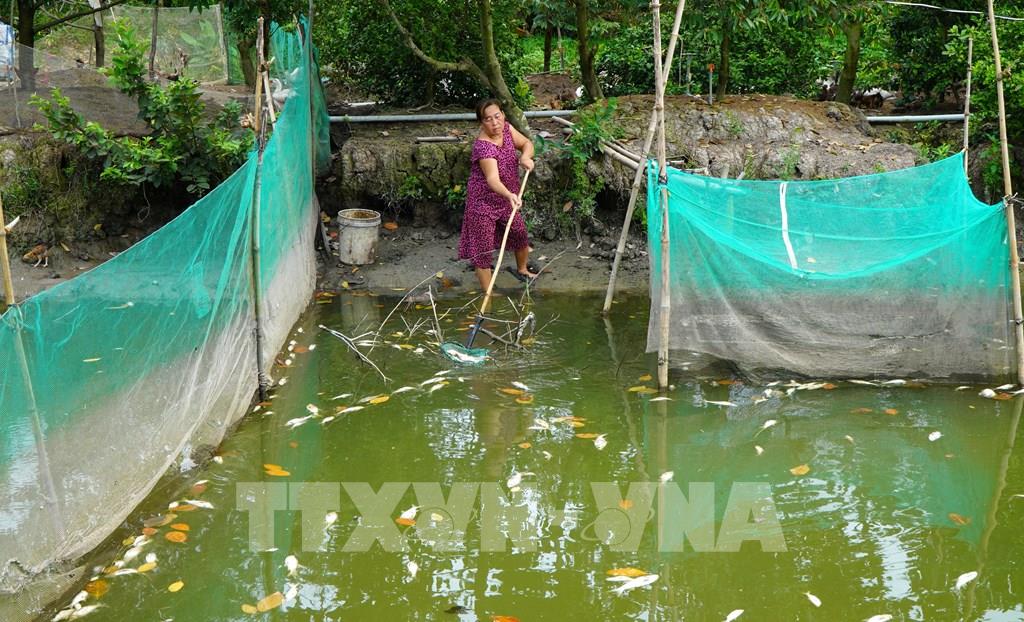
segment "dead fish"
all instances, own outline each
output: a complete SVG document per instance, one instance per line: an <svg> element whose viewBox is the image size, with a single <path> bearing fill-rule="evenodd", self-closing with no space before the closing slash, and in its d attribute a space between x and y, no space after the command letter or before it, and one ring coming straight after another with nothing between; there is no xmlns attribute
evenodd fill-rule
<svg viewBox="0 0 1024 622"><path fill-rule="evenodd" d="M206 501L190 499L186 499L185 503L192 505L199 508L206 509L215 509L212 503Z"/></svg>
<svg viewBox="0 0 1024 622"><path fill-rule="evenodd" d="M305 417L291 419L285 423L286 426L293 429L297 427L302 425L314 417L314 415L310 415Z"/></svg>
<svg viewBox="0 0 1024 622"><path fill-rule="evenodd" d="M300 565L296 556L294 555L290 555L285 558L284 563L285 566L288 571L289 576L295 575Z"/></svg>
<svg viewBox="0 0 1024 622"><path fill-rule="evenodd" d="M738 406L736 404L729 401L721 401L705 400L705 404L709 404L721 406L732 407Z"/></svg>
<svg viewBox="0 0 1024 622"><path fill-rule="evenodd" d="M613 589L616 594L622 595L631 590L649 585L658 580L659 575L655 574L650 574L634 578Z"/></svg>
<svg viewBox="0 0 1024 622"><path fill-rule="evenodd" d="M395 395L409 391L415 390L415 387L409 386L404 386L392 392L392 395Z"/></svg>
<svg viewBox="0 0 1024 622"><path fill-rule="evenodd" d="M358 411L363 409L366 407L360 406L352 406L339 411L339 414L345 414Z"/></svg>
<svg viewBox="0 0 1024 622"><path fill-rule="evenodd" d="M530 390L528 386L523 383L517 381L513 381L512 380L511 385L524 391L529 392Z"/></svg>

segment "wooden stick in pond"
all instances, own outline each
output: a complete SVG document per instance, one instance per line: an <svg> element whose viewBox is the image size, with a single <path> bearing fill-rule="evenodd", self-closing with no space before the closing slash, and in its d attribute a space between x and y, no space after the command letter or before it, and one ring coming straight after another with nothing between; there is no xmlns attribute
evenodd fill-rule
<svg viewBox="0 0 1024 622"><path fill-rule="evenodd" d="M14 292L12 275L7 245L7 230L3 212L2 194L0 195L0 270L2 270L4 298L6 306L10 306L14 305L16 301Z"/></svg>
<svg viewBox="0 0 1024 622"><path fill-rule="evenodd" d="M999 117L999 128L1004 186L1004 209L1010 243L1010 268L1014 315L1013 319L1017 353L1017 383L1024 385L1024 322L1022 308L1017 241L1014 210L1012 200L1013 192L1009 161L1003 81L1004 76L1001 65L1001 60L994 14L993 0L988 0L988 17L992 39L996 79L996 87Z"/></svg>
<svg viewBox="0 0 1024 622"><path fill-rule="evenodd" d="M652 112L641 155L641 163L636 169L625 216L611 271L602 312L608 314L613 300L618 270L624 253L641 183L646 172L645 162L651 150L657 127L658 116L656 107ZM685 0L681 0L677 6L673 28L666 57L666 66L671 67L676 46L683 12L685 8ZM664 88L664 79L661 86Z"/></svg>
<svg viewBox="0 0 1024 622"><path fill-rule="evenodd" d="M660 24L660 2L655 0L651 3L654 11L654 39L656 94L656 108L658 119L658 154L661 219L662 217L660 269L661 274L659 319L660 331L658 354L658 374L659 388L664 391L668 388L668 365L670 317L669 240L669 230L665 122L664 106L665 78L662 62L662 46Z"/></svg>
<svg viewBox="0 0 1024 622"><path fill-rule="evenodd" d="M965 175L968 175L969 131L970 105L971 95L972 72L973 56L973 37L970 37L968 44L967 73L966 80L966 86L964 112L963 143L963 154Z"/></svg>

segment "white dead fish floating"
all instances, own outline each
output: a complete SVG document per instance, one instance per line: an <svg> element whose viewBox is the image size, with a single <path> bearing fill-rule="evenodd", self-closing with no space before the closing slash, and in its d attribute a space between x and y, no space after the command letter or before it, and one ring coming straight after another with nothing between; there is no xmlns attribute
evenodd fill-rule
<svg viewBox="0 0 1024 622"><path fill-rule="evenodd" d="M622 595L631 590L650 585L658 580L659 575L655 574L650 574L648 575L643 575L632 579L613 589L616 594Z"/></svg>
<svg viewBox="0 0 1024 622"><path fill-rule="evenodd" d="M704 400L705 404L708 404L729 407L734 407L738 405L729 401L722 401Z"/></svg>
<svg viewBox="0 0 1024 622"><path fill-rule="evenodd" d="M545 419L535 418L533 422L535 424L526 429L531 430L550 430L550 425Z"/></svg>
<svg viewBox="0 0 1024 622"><path fill-rule="evenodd" d="M815 595L809 592L805 592L804 594L812 605L816 607L821 607L822 601Z"/></svg>
<svg viewBox="0 0 1024 622"><path fill-rule="evenodd" d="M941 438L943 434L939 431L932 431L928 436L928 440L933 442Z"/></svg>
<svg viewBox="0 0 1024 622"><path fill-rule="evenodd" d="M996 397L996 392L989 388L984 388L979 394L981 397L990 399Z"/></svg>
<svg viewBox="0 0 1024 622"><path fill-rule="evenodd" d="M743 614L745 610L741 609L737 609L732 611L725 617L724 622L732 622L738 618Z"/></svg>
<svg viewBox="0 0 1024 622"><path fill-rule="evenodd" d="M674 471L666 471L659 476L659 481L663 483L670 481L674 476Z"/></svg>
<svg viewBox="0 0 1024 622"><path fill-rule="evenodd" d="M345 414L358 411L364 409L364 406L352 406L343 409L337 413L340 414Z"/></svg>
<svg viewBox="0 0 1024 622"><path fill-rule="evenodd" d="M338 517L338 513L333 511L329 512L325 515L325 525L329 527L337 521Z"/></svg>
<svg viewBox="0 0 1024 622"><path fill-rule="evenodd" d="M410 561L406 563L406 568L409 573L411 579L415 579L417 573L419 568L417 563L414 561Z"/></svg>
<svg viewBox="0 0 1024 622"><path fill-rule="evenodd" d="M648 401L654 403L652 402L670 401L674 401L670 398L666 396L660 396L658 397L652 398Z"/></svg>
<svg viewBox="0 0 1024 622"><path fill-rule="evenodd" d="M879 386L879 383L865 380L857 379L849 379L848 382L855 384L866 386L875 386L875 387Z"/></svg>
<svg viewBox="0 0 1024 622"><path fill-rule="evenodd" d="M293 429L298 427L302 425L314 417L314 415L310 415L305 417L290 419L285 423L286 427Z"/></svg>
<svg viewBox="0 0 1024 622"><path fill-rule="evenodd" d="M350 393L343 393L330 398L331 401L336 401L336 400L350 397L353 395Z"/></svg>
<svg viewBox="0 0 1024 622"><path fill-rule="evenodd" d="M872 616L865 621L868 622L887 622L892 620L892 615L888 614L878 614Z"/></svg>
<svg viewBox="0 0 1024 622"><path fill-rule="evenodd" d="M975 571L972 571L962 574L957 578L954 588L955 590L959 590L967 584L977 578L979 572Z"/></svg>
<svg viewBox="0 0 1024 622"><path fill-rule="evenodd" d="M306 411L314 415L319 413L319 408L315 405L310 403L306 405Z"/></svg>
<svg viewBox="0 0 1024 622"><path fill-rule="evenodd" d="M403 393L409 391L415 390L415 387L409 386L404 386L399 388L392 392L392 395L395 395Z"/></svg>
<svg viewBox="0 0 1024 622"><path fill-rule="evenodd" d="M530 472L516 472L507 480L506 484L509 489L512 489L517 487L522 483L523 477L528 475L533 477L534 473Z"/></svg>
<svg viewBox="0 0 1024 622"><path fill-rule="evenodd" d="M608 442L605 434L601 434L594 438L593 443L597 450L603 450L607 446Z"/></svg>
<svg viewBox="0 0 1024 622"><path fill-rule="evenodd" d="M772 427L778 423L776 419L768 419L763 423L761 428L755 433L755 437L768 428Z"/></svg>
<svg viewBox="0 0 1024 622"><path fill-rule="evenodd" d="M441 389L449 384L448 381L443 381L443 382L435 384L429 389L428 393L431 393Z"/></svg>
<svg viewBox="0 0 1024 622"><path fill-rule="evenodd" d="M400 514L400 518L408 520L414 520L418 513L419 506L414 505L409 508L405 510Z"/></svg>
<svg viewBox="0 0 1024 622"><path fill-rule="evenodd" d="M512 380L511 385L522 390L526 392L530 392L530 388L526 385L525 384L518 381L513 381Z"/></svg>
<svg viewBox="0 0 1024 622"><path fill-rule="evenodd" d="M285 558L284 563L285 566L288 571L289 576L295 575L300 565L296 556L294 555L290 555Z"/></svg>

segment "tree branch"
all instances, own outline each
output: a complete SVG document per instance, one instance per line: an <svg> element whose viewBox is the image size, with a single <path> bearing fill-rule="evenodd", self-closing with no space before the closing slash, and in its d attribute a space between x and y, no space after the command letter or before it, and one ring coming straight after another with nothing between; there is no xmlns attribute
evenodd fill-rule
<svg viewBox="0 0 1024 622"><path fill-rule="evenodd" d="M129 0L113 0L102 6L97 8L92 8L75 13L34 28L33 31L35 34L39 34L56 26L69 21L94 14L125 3Z"/></svg>
<svg viewBox="0 0 1024 622"><path fill-rule="evenodd" d="M490 87L490 83L483 71L470 59L464 59L458 62L449 62L436 59L425 53L415 42L411 34L401 23L388 0L380 0L381 4L385 7L393 23L402 35L406 44L416 56L429 65L440 71L451 71L467 73L480 80L484 84Z"/></svg>

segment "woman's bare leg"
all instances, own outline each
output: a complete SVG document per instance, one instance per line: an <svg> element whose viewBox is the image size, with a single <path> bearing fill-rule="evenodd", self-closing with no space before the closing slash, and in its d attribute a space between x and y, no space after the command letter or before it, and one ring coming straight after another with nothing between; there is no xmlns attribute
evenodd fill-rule
<svg viewBox="0 0 1024 622"><path fill-rule="evenodd" d="M536 278L537 274L530 272L527 266L530 249L528 246L524 246L524 247L515 251L515 255L517 264L517 271L521 274L530 278Z"/></svg>
<svg viewBox="0 0 1024 622"><path fill-rule="evenodd" d="M492 270L489 268L475 268L475 272L483 292L486 292L492 276Z"/></svg>

